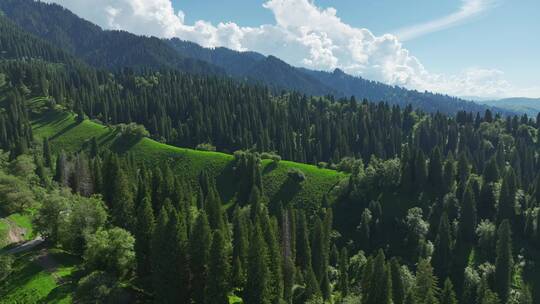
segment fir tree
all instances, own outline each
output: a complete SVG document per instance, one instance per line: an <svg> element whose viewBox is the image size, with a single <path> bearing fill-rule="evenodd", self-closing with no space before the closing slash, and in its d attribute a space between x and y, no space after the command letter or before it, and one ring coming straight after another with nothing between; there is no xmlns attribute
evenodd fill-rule
<svg viewBox="0 0 540 304"><path fill-rule="evenodd" d="M267 251L260 227L257 222L255 224L251 234L247 274L247 279L246 286L243 293L243 300L247 303L252 303L271 304L271 297L269 288L270 272L268 268Z"/></svg>
<svg viewBox="0 0 540 304"><path fill-rule="evenodd" d="M229 257L227 250L226 241L222 234L218 229L213 233L208 270L208 281L206 287L206 291L205 295L207 304L217 304L228 303L228 294L230 290L230 272Z"/></svg>
<svg viewBox="0 0 540 304"><path fill-rule="evenodd" d="M435 248L433 256L433 263L437 276L442 279L446 278L449 274L451 265L452 257L452 242L451 229L446 212L445 211L441 217L439 226L438 233L435 244Z"/></svg>
<svg viewBox="0 0 540 304"><path fill-rule="evenodd" d="M44 165L49 168L51 168L52 164L52 160L51 151L49 143L49 140L46 136L43 140L43 155Z"/></svg>
<svg viewBox="0 0 540 304"><path fill-rule="evenodd" d="M446 279L444 285L443 289L441 292L439 304L458 304L454 290L453 285L450 279Z"/></svg>
<svg viewBox="0 0 540 304"><path fill-rule="evenodd" d="M113 222L118 226L130 231L134 228L134 203L132 194L132 190L127 177L122 169L119 169L116 174L116 178L113 182L113 186L112 207L112 214Z"/></svg>
<svg viewBox="0 0 540 304"><path fill-rule="evenodd" d="M403 304L406 296L405 292L406 292L402 277L401 268L397 259L395 257L390 260L390 270L392 281L392 298L394 304Z"/></svg>
<svg viewBox="0 0 540 304"><path fill-rule="evenodd" d="M495 274L495 281L496 291L503 303L506 303L509 296L512 277L513 264L512 249L511 227L508 220L504 220L499 227L498 232L498 237L496 253Z"/></svg>
<svg viewBox="0 0 540 304"><path fill-rule="evenodd" d="M340 291L343 297L347 296L349 292L349 286L348 265L349 261L348 260L348 255L347 250L346 248L342 248L340 255L338 264L339 268L338 290Z"/></svg>
<svg viewBox="0 0 540 304"><path fill-rule="evenodd" d="M192 275L191 281L192 297L195 303L206 303L205 286L206 288L208 273L208 267L212 237L210 228L207 217L203 210L197 218L189 241L189 247L190 267Z"/></svg>
<svg viewBox="0 0 540 304"><path fill-rule="evenodd" d="M137 260L137 273L140 278L143 278L151 274L151 246L152 236L154 232L155 225L153 211L149 199L147 198L140 204L137 210L137 223L135 231L136 240L135 245L135 249Z"/></svg>

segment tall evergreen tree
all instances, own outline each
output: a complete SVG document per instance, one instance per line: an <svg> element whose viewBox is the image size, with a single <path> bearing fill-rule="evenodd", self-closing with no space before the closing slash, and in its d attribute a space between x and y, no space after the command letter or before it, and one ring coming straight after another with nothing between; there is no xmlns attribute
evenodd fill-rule
<svg viewBox="0 0 540 304"><path fill-rule="evenodd" d="M43 140L43 155L44 165L47 167L51 168L52 164L52 160L51 151L50 147L49 140L46 136Z"/></svg>
<svg viewBox="0 0 540 304"><path fill-rule="evenodd" d="M226 241L222 234L218 229L213 234L210 255L210 259L208 269L208 281L206 287L206 291L205 295L207 304L217 304L228 303L228 296L230 289L230 272L229 255L227 251L227 246Z"/></svg>
<svg viewBox="0 0 540 304"><path fill-rule="evenodd" d="M118 226L130 231L133 231L134 227L134 209L133 192L130 186L129 181L126 175L122 169L119 169L116 174L116 178L113 182L113 193L111 205L112 205L112 214L113 222Z"/></svg>
<svg viewBox="0 0 540 304"><path fill-rule="evenodd" d="M205 293L208 276L208 268L212 238L211 231L205 211L200 210L200 212L193 227L192 233L189 239L189 254L190 268L192 276L191 280L192 296L194 302L202 304L206 302L206 295Z"/></svg>
<svg viewBox="0 0 540 304"><path fill-rule="evenodd" d="M477 223L477 219L476 204L471 184L469 183L465 191L461 204L461 215L459 221L459 242L463 242L466 244L473 244L475 239L475 231Z"/></svg>
<svg viewBox="0 0 540 304"><path fill-rule="evenodd" d="M450 279L446 279L444 285L443 289L440 296L440 300L439 303L442 304L458 304L458 303L455 292L454 291L453 285Z"/></svg>
<svg viewBox="0 0 540 304"><path fill-rule="evenodd" d="M254 228L251 233L249 255L248 261L247 278L246 286L243 293L243 300L247 303L252 303L271 304L271 296L269 288L270 272L268 268L267 251L260 227L258 223L254 223Z"/></svg>
<svg viewBox="0 0 540 304"><path fill-rule="evenodd" d="M498 232L498 237L496 253L497 253L495 267L495 281L496 291L504 304L509 297L512 278L513 268L512 246L511 229L510 224L508 220L504 220L499 227Z"/></svg>
<svg viewBox="0 0 540 304"><path fill-rule="evenodd" d="M452 242L451 229L447 214L445 211L441 217L439 226L438 233L435 244L435 248L433 256L433 263L436 273L439 278L444 279L449 275L450 271L451 264L452 258Z"/></svg>
<svg viewBox="0 0 540 304"><path fill-rule="evenodd" d="M140 278L143 278L151 274L151 244L155 226L153 211L149 199L144 199L137 209L137 221L135 237L136 236L135 249L137 260L137 273Z"/></svg>
<svg viewBox="0 0 540 304"><path fill-rule="evenodd" d="M390 270L392 282L392 299L394 304L403 304L406 296L406 292L402 277L402 272L398 261L395 257L390 260Z"/></svg>

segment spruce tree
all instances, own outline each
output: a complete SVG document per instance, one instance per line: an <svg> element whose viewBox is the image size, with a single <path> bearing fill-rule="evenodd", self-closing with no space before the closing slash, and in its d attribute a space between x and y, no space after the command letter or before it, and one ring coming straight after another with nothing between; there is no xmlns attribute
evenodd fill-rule
<svg viewBox="0 0 540 304"><path fill-rule="evenodd" d="M506 303L509 296L512 278L513 268L511 227L508 220L504 220L499 227L496 253L495 274L495 283L496 289L495 289L503 303Z"/></svg>
<svg viewBox="0 0 540 304"><path fill-rule="evenodd" d="M344 246L341 251L338 263L339 269L338 289L341 293L343 297L347 296L349 292L349 284L348 267L348 263L349 263L347 250Z"/></svg>
<svg viewBox="0 0 540 304"><path fill-rule="evenodd" d="M268 268L267 251L260 227L258 223L254 223L254 227L251 234L250 243L248 263L246 286L243 293L243 299L245 303L250 303L271 304L271 297L269 288L270 272Z"/></svg>
<svg viewBox="0 0 540 304"><path fill-rule="evenodd" d="M439 303L442 304L458 304L458 303L455 292L454 291L453 285L450 279L446 279L444 285L443 289L441 292L440 299Z"/></svg>
<svg viewBox="0 0 540 304"><path fill-rule="evenodd" d="M464 242L464 244L473 244L475 239L475 231L477 223L477 219L476 204L475 199L472 188L471 184L470 182L465 191L461 204L461 217L460 215L458 230L459 228L459 242Z"/></svg>
<svg viewBox="0 0 540 304"><path fill-rule="evenodd" d="M206 298L205 291L208 275L208 266L212 239L211 231L205 211L200 210L200 213L197 218L189 241L189 248L190 268L192 276L191 280L192 296L195 303L206 303Z"/></svg>
<svg viewBox="0 0 540 304"><path fill-rule="evenodd" d="M229 255L227 251L227 246L226 241L222 234L218 229L213 233L208 270L208 281L206 287L206 293L205 295L207 304L217 304L228 303L228 294L230 291L230 272Z"/></svg>
<svg viewBox="0 0 540 304"><path fill-rule="evenodd" d="M155 225L152 207L148 198L145 198L139 206L137 210L137 221L135 237L136 237L135 248L137 263L137 273L139 278L143 278L151 274L151 243Z"/></svg>
<svg viewBox="0 0 540 304"><path fill-rule="evenodd" d="M433 269L428 259L421 259L417 266L416 275L415 296L419 303L431 303L436 300L439 293L438 285L438 281L437 277L433 273Z"/></svg>
<svg viewBox="0 0 540 304"><path fill-rule="evenodd" d="M394 304L403 304L406 296L405 292L406 292L402 277L402 271L398 261L395 257L390 260L390 268L392 283L392 299Z"/></svg>
<svg viewBox="0 0 540 304"><path fill-rule="evenodd" d="M367 296L365 304L390 304L392 301L392 290L390 274L389 268L387 267L384 254L382 250L380 250L375 258L373 265L373 270L372 275L370 279L369 289L367 292Z"/></svg>
<svg viewBox="0 0 540 304"><path fill-rule="evenodd" d="M116 178L113 182L113 194L111 203L112 207L112 215L113 221L116 225L125 229L129 231L133 231L134 227L134 203L133 199L132 190L129 184L128 178L122 169L118 169L116 176Z"/></svg>
<svg viewBox="0 0 540 304"><path fill-rule="evenodd" d="M436 273L439 278L444 279L449 275L451 265L452 257L452 242L451 229L447 214L445 211L441 217L439 226L438 233L435 244L435 248L433 256L433 263Z"/></svg>
<svg viewBox="0 0 540 304"><path fill-rule="evenodd" d="M49 140L46 136L43 140L43 155L44 165L49 168L51 168L52 164L52 160L51 151L49 143Z"/></svg>

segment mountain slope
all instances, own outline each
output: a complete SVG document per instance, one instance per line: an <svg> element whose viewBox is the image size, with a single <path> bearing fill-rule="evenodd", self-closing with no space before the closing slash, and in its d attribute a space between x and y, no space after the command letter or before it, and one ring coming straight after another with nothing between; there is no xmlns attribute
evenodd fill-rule
<svg viewBox="0 0 540 304"><path fill-rule="evenodd" d="M124 31L104 31L99 27L79 17L67 10L55 4L48 4L31 0L5 0L0 2L0 8L6 16L23 29L35 35L44 39L76 56L90 65L101 68L115 69L124 67L145 68L173 68L190 73L209 74L222 74L221 69L204 62L180 56L175 50L158 38L138 36Z"/></svg>
<svg viewBox="0 0 540 304"><path fill-rule="evenodd" d="M234 157L229 154L201 151L176 147L160 143L148 138L143 138L134 142L124 142L115 129L104 126L88 120L77 123L73 114L59 111L50 111L34 116L32 125L35 137L39 140L46 137L50 138L52 150L56 153L61 151L72 152L80 151L95 136L100 146L108 147L113 151L123 154L129 153L134 159L146 162L150 165L156 165L168 160L174 166L173 171L188 180L197 181L200 172L206 171L216 178L218 189L224 202L230 202L233 198L236 185L232 166ZM321 203L323 196L333 192L340 181L348 175L332 170L322 169L312 165L286 161L280 161L277 165L268 160L263 160L263 177L265 195L274 203L292 204L308 208L317 206ZM288 177L288 171L293 168L301 170L305 175L307 179L298 186L291 190Z"/></svg>

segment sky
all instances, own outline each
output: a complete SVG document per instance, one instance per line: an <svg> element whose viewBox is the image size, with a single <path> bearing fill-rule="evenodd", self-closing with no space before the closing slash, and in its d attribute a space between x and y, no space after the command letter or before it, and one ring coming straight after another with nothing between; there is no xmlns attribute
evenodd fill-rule
<svg viewBox="0 0 540 304"><path fill-rule="evenodd" d="M254 51L278 57L292 65L330 71L339 68L353 75L422 91L426 90L457 96L470 96L488 98L519 97L540 97L540 60L536 57L540 52L540 1L536 0L340 0L87 0L47 0L64 6L80 16L107 29L120 29L139 34L170 38L175 37L196 42L206 47L222 46L241 51Z"/></svg>

